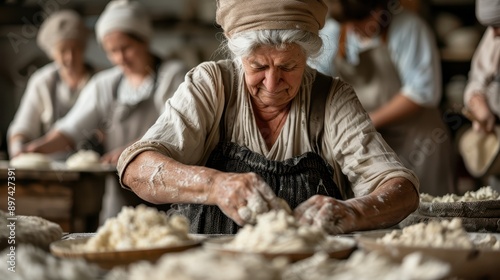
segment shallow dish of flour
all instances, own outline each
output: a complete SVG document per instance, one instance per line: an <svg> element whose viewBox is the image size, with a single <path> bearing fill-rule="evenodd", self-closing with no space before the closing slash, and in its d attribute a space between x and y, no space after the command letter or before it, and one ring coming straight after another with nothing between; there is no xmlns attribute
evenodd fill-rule
<svg viewBox="0 0 500 280"><path fill-rule="evenodd" d="M95 252L83 251L79 249L81 245L85 244L91 237L86 237L84 238L60 240L52 243L50 246L50 250L53 255L61 258L70 259L84 259L88 262L93 263L104 269L110 269L116 266L124 266L139 261L147 261L154 262L160 258L164 254L184 251L201 245L201 240L188 240L180 244L169 246L162 246L149 248Z"/></svg>

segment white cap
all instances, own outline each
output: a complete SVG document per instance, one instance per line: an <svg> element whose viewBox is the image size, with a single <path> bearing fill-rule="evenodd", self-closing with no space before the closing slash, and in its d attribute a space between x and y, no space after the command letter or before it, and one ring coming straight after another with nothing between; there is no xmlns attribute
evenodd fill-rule
<svg viewBox="0 0 500 280"><path fill-rule="evenodd" d="M146 11L139 2L124 0L115 0L108 3L108 4L96 22L96 31L97 41L101 43L104 36L113 31L120 31L126 33L132 33L147 42L149 41L152 35L152 25L149 16Z"/></svg>
<svg viewBox="0 0 500 280"><path fill-rule="evenodd" d="M82 44L86 44L88 36L88 30L79 14L72 10L60 10L50 15L42 24L37 35L37 44L50 58L52 55L52 50L60 41L65 40L73 39L81 41Z"/></svg>
<svg viewBox="0 0 500 280"><path fill-rule="evenodd" d="M485 26L489 26L500 27L500 0L476 0L476 16L478 20L481 24Z"/></svg>

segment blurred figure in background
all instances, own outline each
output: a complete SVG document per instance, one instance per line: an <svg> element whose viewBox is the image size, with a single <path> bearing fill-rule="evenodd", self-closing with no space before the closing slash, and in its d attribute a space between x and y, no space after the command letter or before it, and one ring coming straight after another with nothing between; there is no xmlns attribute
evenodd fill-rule
<svg viewBox="0 0 500 280"><path fill-rule="evenodd" d="M464 95L464 103L469 117L471 118L474 131L479 134L495 134L494 128L500 114L500 0L476 0L476 12L477 20L483 25L487 27L472 59L468 80ZM497 174L488 178L486 183L500 191L500 180ZM497 134L496 141L500 141Z"/></svg>
<svg viewBox="0 0 500 280"><path fill-rule="evenodd" d="M71 10L61 10L50 15L42 24L37 35L37 44L53 61L35 72L31 77L14 118L9 127L8 134L8 150L11 158L24 151L25 143L41 137L51 129L56 121L65 116L75 103L83 88L87 83L93 73L93 68L85 63L85 54L88 32L80 15ZM61 154L53 156L60 157L65 156L69 151L63 150Z"/></svg>
<svg viewBox="0 0 500 280"><path fill-rule="evenodd" d="M64 119L60 120L47 135L28 144L25 150L29 152L50 153L69 147L74 148L75 144L86 137L89 132L104 127L104 154L100 160L105 163L115 164L122 151L130 144L139 139L156 120L164 109L166 100L171 97L183 80L187 69L180 60L163 60L151 52L150 43L153 33L151 21L145 9L136 1L116 0L108 4L96 23L96 36L114 67L97 73L85 88L74 107ZM107 181L101 216L101 223L118 213L124 205L134 206L144 202L133 193L120 187L117 176L113 175Z"/></svg>
<svg viewBox="0 0 500 280"><path fill-rule="evenodd" d="M469 77L464 96L464 103L473 117L473 126L476 131L481 131L487 133L492 132L495 122L495 118L500 115L500 47L500 1L494 0L476 0L476 13L478 21L487 28L476 50L471 63L471 69L469 73Z"/></svg>
<svg viewBox="0 0 500 280"><path fill-rule="evenodd" d="M441 81L440 62L436 43L433 35L423 20L411 12L404 10L402 6L389 5L388 0L328 0L330 17L321 32L324 44L323 54L317 59L309 61L312 66L327 75L338 76L353 86L362 105L367 110L374 125L408 168L415 171L420 181L420 191L434 195L442 195L455 191L454 175L455 165L449 130L443 122L438 108L441 98Z"/></svg>

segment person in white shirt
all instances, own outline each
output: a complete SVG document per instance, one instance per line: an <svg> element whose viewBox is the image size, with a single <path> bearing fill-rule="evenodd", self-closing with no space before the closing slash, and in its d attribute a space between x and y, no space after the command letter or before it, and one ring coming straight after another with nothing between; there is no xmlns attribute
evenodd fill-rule
<svg viewBox="0 0 500 280"><path fill-rule="evenodd" d="M494 139L494 143L498 143L498 133L494 125L498 126L500 114L500 0L476 0L476 15L477 19L483 26L487 27L471 61L471 66L464 94L464 100L465 108L472 122L473 132L474 138L481 139L486 142L488 138ZM493 164L484 175L480 176L484 183L500 191L500 171L495 169ZM476 162L477 158L464 155L464 151L461 150L463 158L467 166ZM491 150L489 154L479 156L483 159L495 153ZM489 162L486 160L478 161L484 163ZM470 145L475 145L474 141L469 144ZM465 137L462 141L467 141Z"/></svg>
<svg viewBox="0 0 500 280"><path fill-rule="evenodd" d="M92 67L85 63L85 54L88 32L80 15L71 10L61 10L50 15L42 24L37 35L38 46L54 61L35 71L30 78L19 107L12 122L10 123L8 131L8 141L9 157L14 157L23 151L25 143L41 137L51 129L56 121L65 116L68 111L72 108L78 97L94 71Z"/></svg>
<svg viewBox="0 0 500 280"><path fill-rule="evenodd" d="M115 165L122 151L130 144L139 139L156 120L165 108L165 101L171 97L183 80L187 69L183 61L171 59L161 59L151 52L149 45L153 32L149 15L139 2L116 0L108 4L96 23L97 40L101 44L109 59L115 66L96 74L87 85L75 105L65 118L61 119L47 135L28 144L26 148L27 152L52 153L65 147L74 148L76 143L92 134L97 129L102 129L104 133L104 154L101 158L101 162ZM116 216L124 205L136 205L144 202L133 193L120 187L117 176L113 175L107 180L102 212L100 219L102 224L107 218Z"/></svg>
<svg viewBox="0 0 500 280"><path fill-rule="evenodd" d="M455 192L455 154L452 148L450 131L443 121L439 108L441 97L441 75L439 54L432 32L421 18L388 0L329 0L329 16L324 28L320 31L325 46L320 57L309 62L312 67L325 74L339 77L353 86L360 101L376 128L407 167L416 172L421 184L420 191L433 195L442 195Z"/></svg>
<svg viewBox="0 0 500 280"><path fill-rule="evenodd" d="M476 131L483 131L487 133L492 131L495 123L495 119L500 115L500 20L500 1L484 1L478 0L476 3L476 13L478 21L487 28L483 35L482 39L475 52L471 64L471 69L464 95L464 103L469 111L473 116L473 126Z"/></svg>

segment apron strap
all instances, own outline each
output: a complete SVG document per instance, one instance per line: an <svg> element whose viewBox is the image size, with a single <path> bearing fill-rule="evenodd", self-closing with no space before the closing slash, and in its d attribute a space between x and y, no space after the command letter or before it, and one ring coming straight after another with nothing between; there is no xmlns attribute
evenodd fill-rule
<svg viewBox="0 0 500 280"><path fill-rule="evenodd" d="M52 82L49 87L52 107L53 112L52 117L52 123L55 123L61 116L60 107L57 100L57 96L56 92L57 90L57 86L60 80L60 77L58 71L56 70L53 75L53 79Z"/></svg>
<svg viewBox="0 0 500 280"><path fill-rule="evenodd" d="M313 83L311 92L311 96L315 96L311 100L309 111L309 134L313 148L313 151L317 153L317 154L321 154L321 142L323 134L324 120L325 110L325 106L328 95L330 91L333 79L329 76L327 76L319 72L317 72L315 79Z"/></svg>
<svg viewBox="0 0 500 280"><path fill-rule="evenodd" d="M312 87L312 93L315 98L311 98L311 102L309 110L309 134L314 152L321 155L321 141L323 136L324 128L325 107L327 98L330 92L333 79L329 76L327 76L319 72L317 72L315 80ZM347 177L342 172L340 165L336 161L332 166L334 170L334 181L340 190L342 198L347 199L348 197L352 197L352 191L350 188L350 183Z"/></svg>
<svg viewBox="0 0 500 280"><path fill-rule="evenodd" d="M346 24L342 24L340 27L340 31L338 47L337 56L338 56L344 59L346 58L346 40L347 26Z"/></svg>

